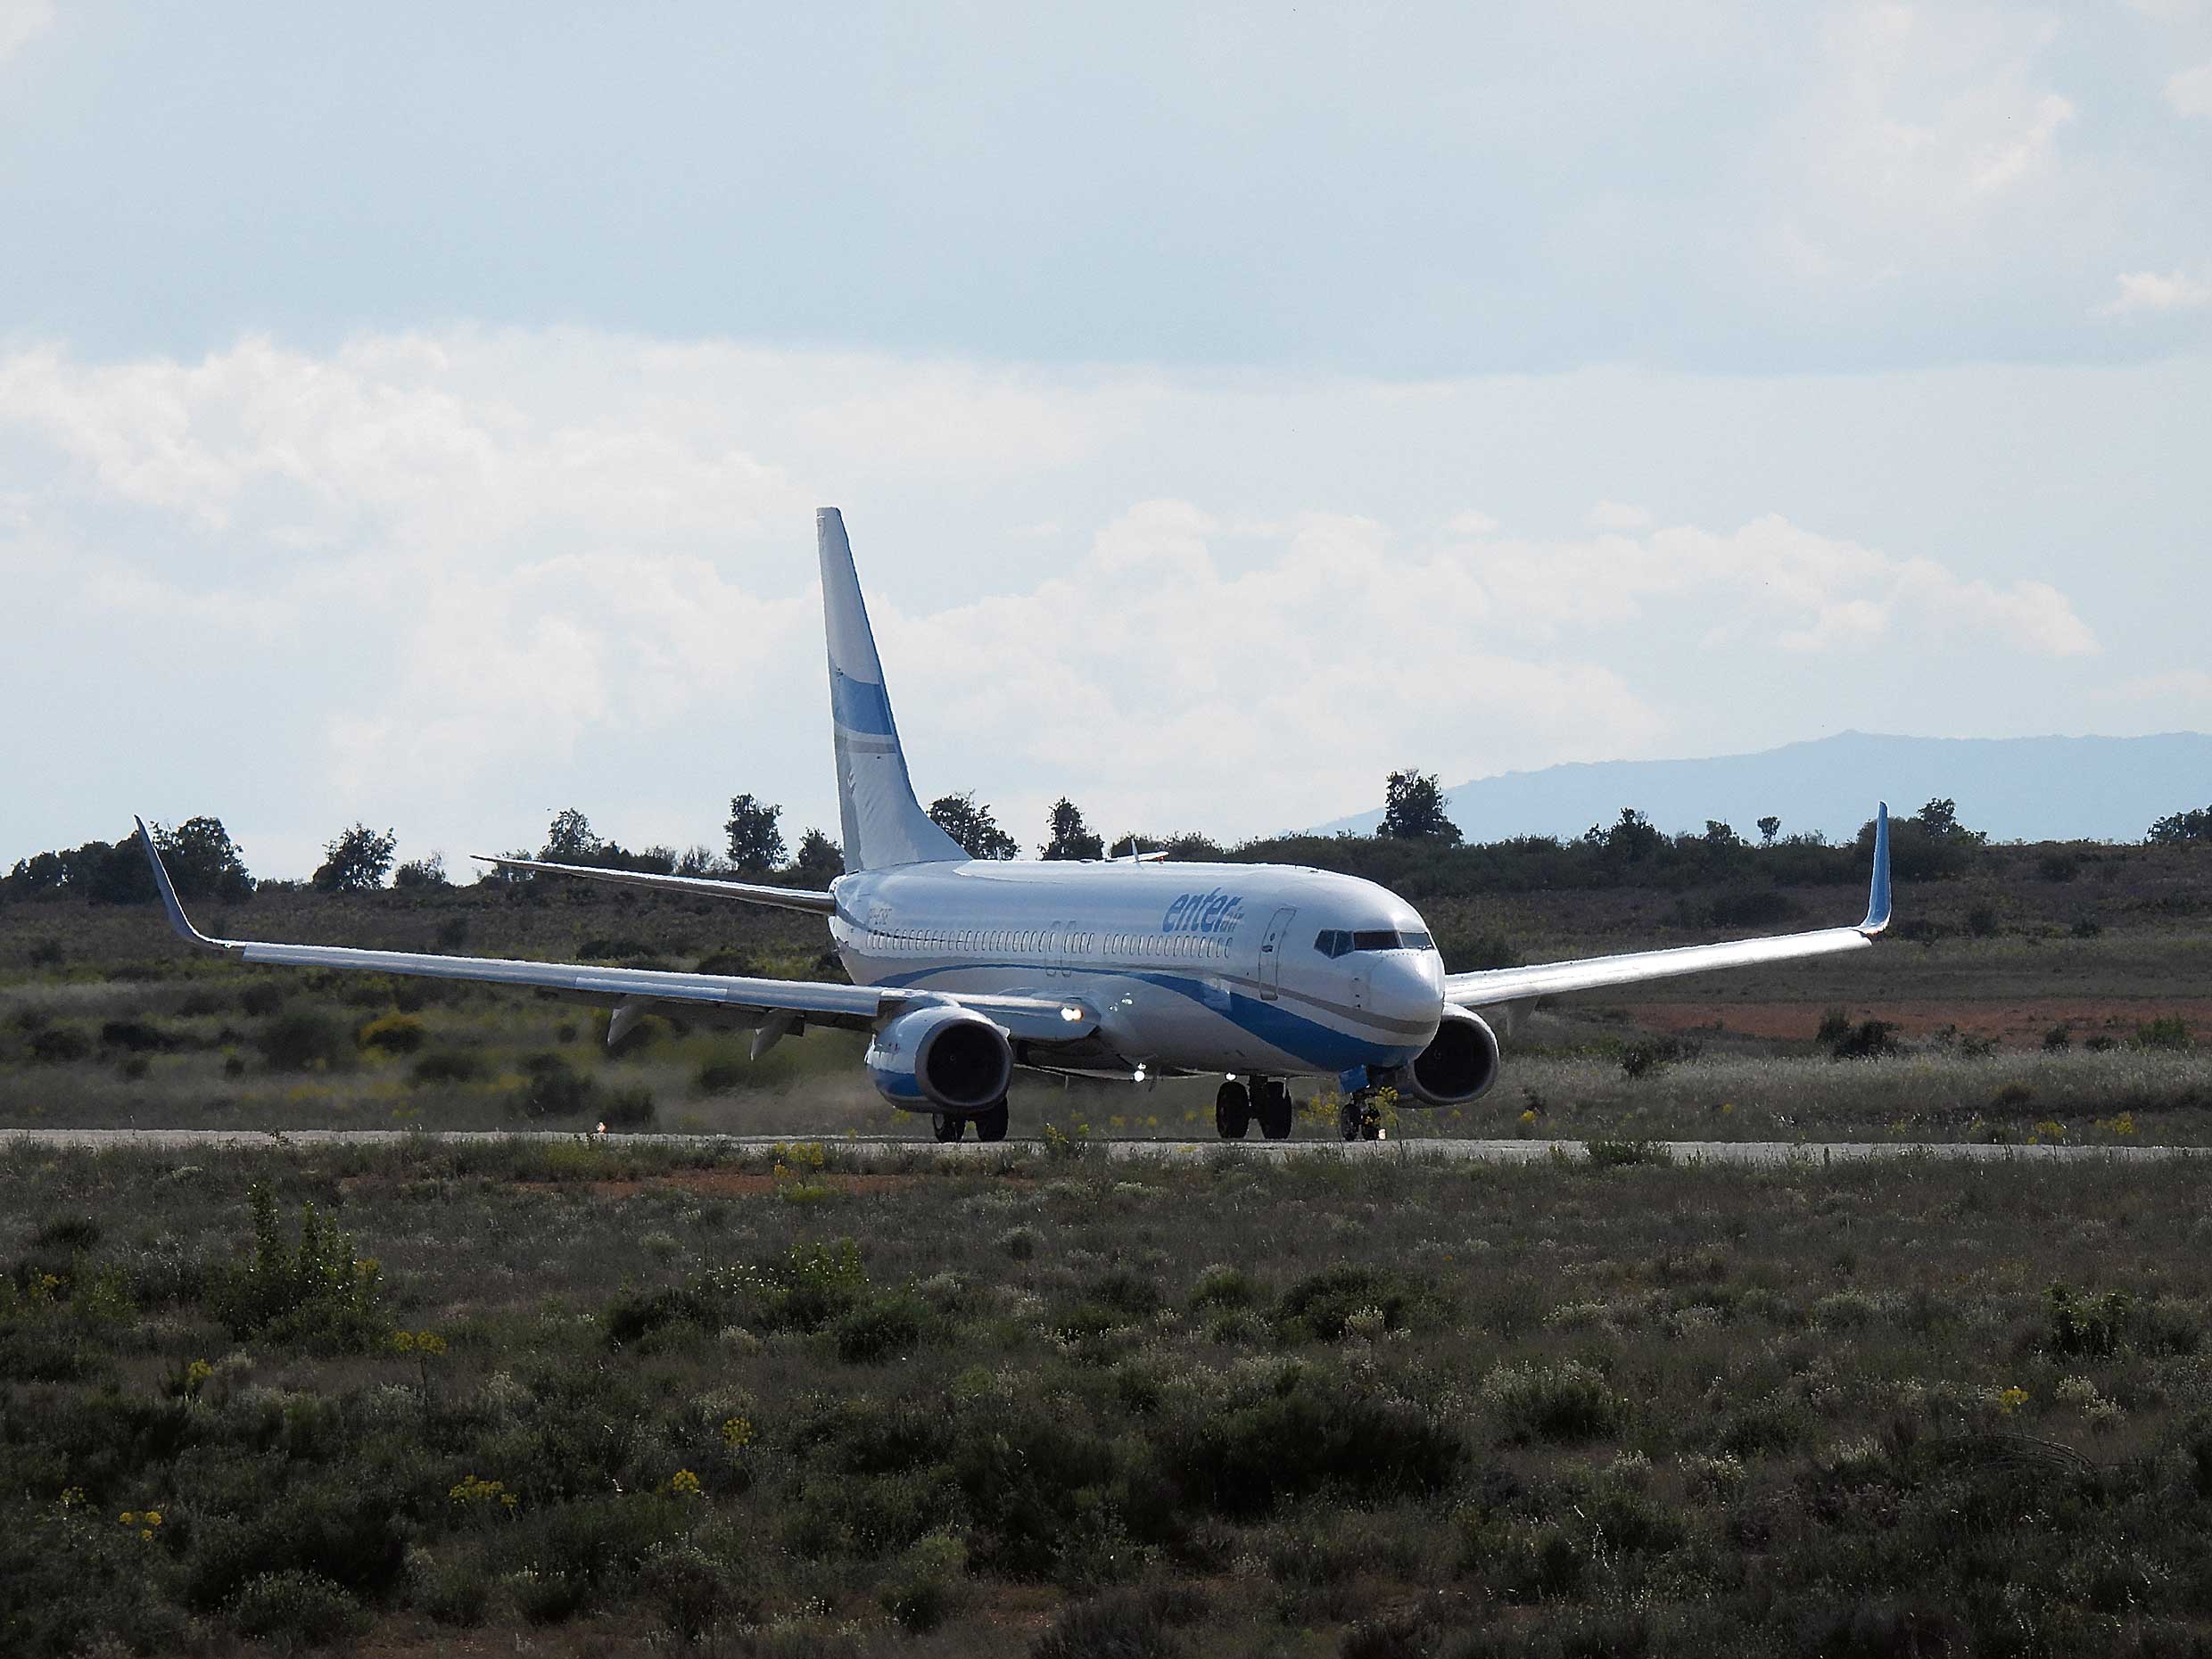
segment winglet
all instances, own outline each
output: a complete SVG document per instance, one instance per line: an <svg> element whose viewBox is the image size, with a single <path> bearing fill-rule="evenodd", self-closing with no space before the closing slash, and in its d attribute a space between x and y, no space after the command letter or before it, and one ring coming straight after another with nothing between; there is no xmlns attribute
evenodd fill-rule
<svg viewBox="0 0 2212 1659"><path fill-rule="evenodd" d="M1886 802L1878 803L1875 826L1874 857L1868 912L1857 931L1870 937L1882 932L1889 925L1892 911L1888 813Z"/></svg>
<svg viewBox="0 0 2212 1659"><path fill-rule="evenodd" d="M156 845L142 818L135 818L138 835L150 863L156 887L173 930L189 944L219 951L227 948L224 945L199 933L186 917L177 895L161 861Z"/></svg>

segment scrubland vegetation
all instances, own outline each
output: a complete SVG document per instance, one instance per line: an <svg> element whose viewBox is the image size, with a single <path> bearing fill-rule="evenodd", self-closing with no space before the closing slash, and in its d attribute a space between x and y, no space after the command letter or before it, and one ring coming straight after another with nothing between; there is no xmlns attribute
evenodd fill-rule
<svg viewBox="0 0 2212 1659"><path fill-rule="evenodd" d="M1073 1145L997 1166L841 1164L837 1148L801 1142L744 1160L635 1142L299 1152L0 1154L0 1641L9 1654L222 1653L364 1644L374 1651L1036 1654L2175 1654L2212 1639L2212 1220L2197 1165L1937 1165L1920 1160L1760 1171L1664 1166L1617 1142L1605 1154L1506 1169L1376 1159L1110 1167Z"/></svg>

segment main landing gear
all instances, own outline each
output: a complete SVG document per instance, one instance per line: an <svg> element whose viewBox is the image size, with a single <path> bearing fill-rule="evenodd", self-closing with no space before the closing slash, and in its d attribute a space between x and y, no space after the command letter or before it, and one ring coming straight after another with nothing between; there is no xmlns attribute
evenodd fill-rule
<svg viewBox="0 0 2212 1659"><path fill-rule="evenodd" d="M1216 1121L1217 1135L1223 1139L1243 1140L1252 1119L1257 1118L1265 1138L1272 1140L1288 1139L1292 1127L1293 1109L1288 1087L1283 1080L1254 1077L1247 1083L1233 1078L1223 1083L1217 1094Z"/></svg>
<svg viewBox="0 0 2212 1659"><path fill-rule="evenodd" d="M1380 1139L1382 1133L1382 1119L1374 1091L1362 1088L1350 1095L1340 1108L1339 1128L1343 1141L1365 1140L1371 1141Z"/></svg>
<svg viewBox="0 0 2212 1659"><path fill-rule="evenodd" d="M978 1141L992 1143L1003 1141L1009 1129L1009 1110L1007 1102L1003 1099L995 1105L972 1115ZM970 1118L967 1114L937 1113L931 1118L936 1141L947 1143L962 1141Z"/></svg>

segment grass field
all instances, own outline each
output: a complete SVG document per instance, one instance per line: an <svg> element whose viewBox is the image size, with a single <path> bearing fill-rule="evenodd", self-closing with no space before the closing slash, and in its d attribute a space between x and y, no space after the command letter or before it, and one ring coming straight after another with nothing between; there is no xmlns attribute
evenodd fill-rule
<svg viewBox="0 0 2212 1659"><path fill-rule="evenodd" d="M2212 1215L2198 1167L1879 1164L1759 1171L1659 1165L1631 1148L1516 1169L1322 1158L1278 1168L1226 1152L1196 1167L1108 1166L1077 1149L987 1171L920 1162L844 1171L833 1144L736 1161L640 1143L326 1152L0 1154L0 1651L210 1653L352 1644L376 1654L447 1652L994 1655L2183 1654L2212 1639Z"/></svg>
<svg viewBox="0 0 2212 1659"><path fill-rule="evenodd" d="M2101 848L2063 882L2043 878L2048 849L1989 849L1974 876L1899 891L1900 935L1856 955L1638 988L1636 1002L1567 1001L1515 1022L1499 1087L1458 1113L1399 1113L1395 1134L2204 1142L2211 1084L2212 932L2199 918L2208 861L2191 849ZM55 901L0 904L0 1127L586 1127L815 1135L928 1134L926 1120L891 1112L862 1081L857 1038L817 1031L750 1061L747 1035L684 1019L654 1018L619 1056L605 1052L603 1011L545 996L425 981L255 969L185 951L150 908ZM724 903L549 883L343 896L276 890L199 918L219 935L791 975L836 973L813 920ZM1424 900L1439 935L1498 938L1531 960L1715 937L1711 925L1690 925L1713 896L1620 887ZM1015 1135L1209 1135L1212 1079L1133 1087L1026 1082L1013 1094ZM1872 1061L1834 1062L1817 1036L1832 1011L1894 1025L1896 1052ZM1858 898L1846 886L1786 891L1802 926L1845 916ZM1334 1117L1324 1096L1299 1133L1328 1135Z"/></svg>

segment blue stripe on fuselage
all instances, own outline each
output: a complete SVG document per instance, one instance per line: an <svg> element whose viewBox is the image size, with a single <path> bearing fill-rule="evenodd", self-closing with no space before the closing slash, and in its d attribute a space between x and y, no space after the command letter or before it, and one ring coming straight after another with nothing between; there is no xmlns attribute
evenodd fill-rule
<svg viewBox="0 0 2212 1659"><path fill-rule="evenodd" d="M1418 1046L1392 1045L1365 1039L1291 1011L1278 1003L1230 991L1227 1007L1221 1006L1218 991L1194 978L1135 970L1076 970L1085 978L1135 979L1186 997L1277 1050L1314 1066L1318 1072L1340 1072L1357 1065L1384 1067L1407 1064L1421 1052ZM878 982L887 986L912 986L937 974L981 969L1036 972L1040 964L960 962L888 977Z"/></svg>

